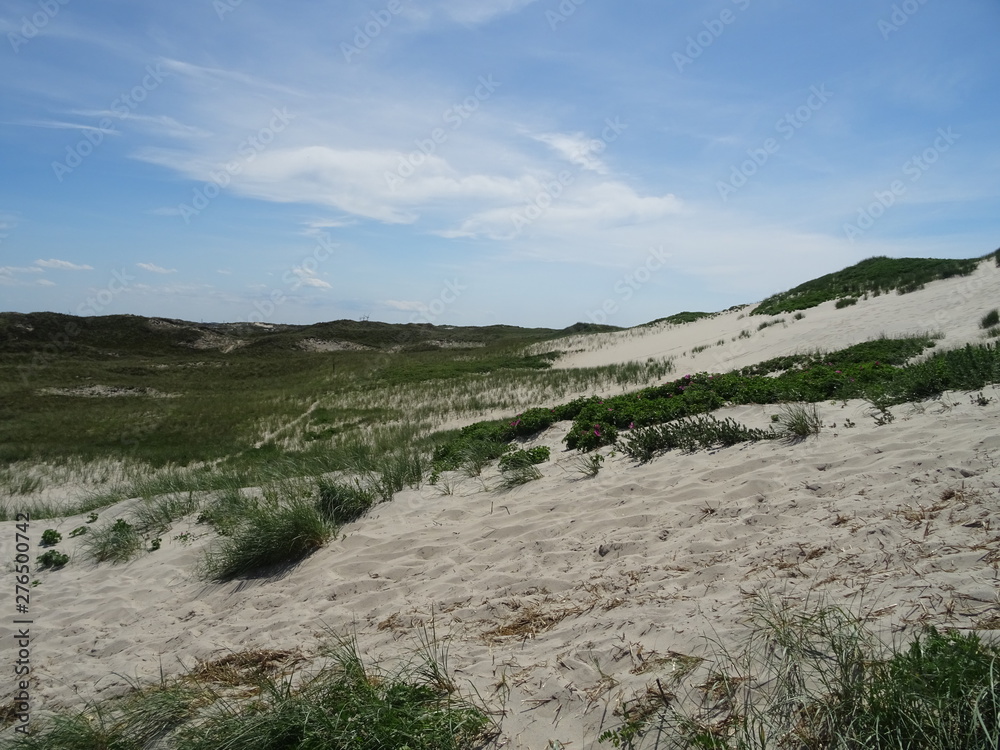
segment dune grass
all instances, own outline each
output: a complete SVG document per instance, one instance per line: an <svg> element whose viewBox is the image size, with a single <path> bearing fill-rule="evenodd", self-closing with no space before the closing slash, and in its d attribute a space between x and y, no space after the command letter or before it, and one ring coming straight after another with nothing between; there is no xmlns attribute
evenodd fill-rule
<svg viewBox="0 0 1000 750"><path fill-rule="evenodd" d="M106 523L91 529L85 536L82 544L85 553L96 562L103 562L122 563L127 562L137 556L143 548L143 538L136 527L123 518L119 518L113 523Z"/></svg>
<svg viewBox="0 0 1000 750"><path fill-rule="evenodd" d="M627 705L621 725L602 734L601 742L622 748L670 748L700 750L994 750L1000 745L1000 645L982 640L977 633L941 632L929 626L906 643L884 644L866 625L863 617L834 607L798 608L759 594L752 607L749 633L740 647L731 651L717 645L688 689L664 676L652 711L648 700ZM663 692L664 681L672 692Z"/></svg>
<svg viewBox="0 0 1000 750"><path fill-rule="evenodd" d="M87 705L83 710L52 715L38 721L32 733L4 744L14 750L208 750L427 750L472 750L483 747L497 731L486 710L460 695L435 645L423 648L414 659L391 670L363 663L353 640L340 638L327 650L320 668L298 674L266 668L288 654L257 652L233 655L218 662L261 666L257 669L220 668L210 663L176 680L144 688L136 686L127 695Z"/></svg>
<svg viewBox="0 0 1000 750"><path fill-rule="evenodd" d="M789 442L800 442L811 436L819 434L822 427L822 421L817 404L796 403L783 405L779 417L779 422L782 436Z"/></svg>
<svg viewBox="0 0 1000 750"><path fill-rule="evenodd" d="M334 533L335 527L322 513L313 499L292 496L277 502L265 500L246 506L239 521L204 554L199 571L205 579L224 580L255 574L273 566L294 564L324 545Z"/></svg>

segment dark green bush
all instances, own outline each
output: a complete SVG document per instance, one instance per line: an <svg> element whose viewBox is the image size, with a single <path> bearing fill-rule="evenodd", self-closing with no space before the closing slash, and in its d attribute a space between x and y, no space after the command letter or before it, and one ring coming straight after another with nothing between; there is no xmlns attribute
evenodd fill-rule
<svg viewBox="0 0 1000 750"><path fill-rule="evenodd" d="M51 546L59 543L62 539L62 535L55 529L47 529L42 533L41 540L41 546Z"/></svg>
<svg viewBox="0 0 1000 750"><path fill-rule="evenodd" d="M318 483L319 496L318 507L322 514L334 523L338 525L355 521L367 512L375 503L374 493L364 488L357 482L350 484L321 479Z"/></svg>
<svg viewBox="0 0 1000 750"><path fill-rule="evenodd" d="M837 300L835 304L835 309L841 309L849 306L853 306L857 304L858 299L854 297L846 297Z"/></svg>
<svg viewBox="0 0 1000 750"><path fill-rule="evenodd" d="M70 559L67 554L61 553L56 550L49 550L37 557L37 562L41 568L58 568L62 567L68 563Z"/></svg>
<svg viewBox="0 0 1000 750"><path fill-rule="evenodd" d="M982 318L980 322L980 327L983 329L988 329L1000 324L1000 310L996 309L993 309Z"/></svg>

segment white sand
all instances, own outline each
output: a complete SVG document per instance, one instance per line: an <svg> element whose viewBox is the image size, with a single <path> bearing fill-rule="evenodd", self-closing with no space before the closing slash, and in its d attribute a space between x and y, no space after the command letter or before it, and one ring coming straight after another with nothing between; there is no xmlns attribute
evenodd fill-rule
<svg viewBox="0 0 1000 750"><path fill-rule="evenodd" d="M707 637L731 644L740 635L747 596L762 587L799 601L827 601L871 614L884 631L906 634L925 622L965 628L1000 614L997 567L1000 562L1000 390L988 388L985 408L961 393L895 410L896 422L877 427L863 401L820 405L826 427L819 436L795 445L767 442L690 455L672 453L640 466L620 455L608 459L597 478L583 479L560 442L569 423L558 424L533 441L553 448L553 461L541 466L545 478L509 492L484 491L480 480L464 479L453 496L430 487L404 492L376 509L281 579L205 585L192 574L200 552L212 540L205 527L182 521L163 537L163 548L124 566L91 565L79 555L62 571L39 573L31 604L34 708L68 706L120 690L128 679L150 681L194 667L196 661L250 648L295 649L314 654L325 630L355 634L365 657L379 659L411 654L419 647L420 625L434 623L438 637L449 644L449 665L461 685L504 711L503 748L595 748L602 727L615 726L614 708L644 690L658 673L642 669L659 655L705 653ZM977 339L979 317L1000 302L1000 276L993 267L970 279L943 281L908 296L885 295L843 310L811 309L801 321L756 332L759 316L737 321L734 314L625 340L608 348L575 356L577 365L669 354L752 327L744 352L725 346L728 364L715 363L710 350L690 361L690 369L723 369L798 350L835 349L875 336L935 329L947 334L940 347ZM775 406L728 408L719 413L753 426L767 426ZM83 518L32 523L33 539L50 526L67 535ZM2 617L0 664L13 664L9 616ZM522 621L546 625L534 634L499 636L496 630ZM13 559L14 524L0 524L0 557ZM9 679L0 689L0 703L13 695ZM975 294L963 298L963 285L977 284ZM58 545L73 553L79 538ZM198 537L187 543L176 537L186 531ZM14 612L11 574L7 610Z"/></svg>

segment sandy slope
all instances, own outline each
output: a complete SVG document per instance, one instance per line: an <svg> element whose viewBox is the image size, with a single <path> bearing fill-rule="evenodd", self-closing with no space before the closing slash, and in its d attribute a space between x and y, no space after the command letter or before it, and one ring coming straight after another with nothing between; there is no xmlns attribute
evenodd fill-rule
<svg viewBox="0 0 1000 750"><path fill-rule="evenodd" d="M982 263L974 274L931 283L923 290L905 295L887 294L860 300L857 305L837 310L833 301L802 311L804 318L796 321L790 312L775 316L750 315L753 305L687 324L631 329L618 333L579 338L565 347L574 353L557 360L555 367L570 368L642 360L648 357L674 357L677 372L713 371L724 372L778 356L820 349L834 351L883 335L894 337L931 331L944 333L946 338L942 345L951 348L982 340L979 322L986 313L1000 304L1000 268L991 260ZM778 319L785 322L757 331L760 323ZM702 346L710 347L694 355L691 349ZM744 330L750 338L739 338Z"/></svg>
<svg viewBox="0 0 1000 750"><path fill-rule="evenodd" d="M797 445L769 442L689 455L670 454L640 467L621 455L610 457L598 477L586 480L576 470L577 455L561 450L568 422L554 426L534 441L554 448L542 479L508 492L491 491L497 476L463 480L451 496L431 486L400 493L282 578L207 585L192 576L199 553L211 540L204 527L184 521L163 537L163 548L124 566L90 565L79 556L62 571L38 574L42 583L32 591L34 694L39 705L55 707L114 692L130 679L149 680L191 668L198 660L253 647L316 650L324 631L355 632L364 655L381 659L414 653L422 626L433 622L439 638L449 644L449 665L463 685L503 711L504 748L595 748L602 725L615 725L614 708L639 693L670 663L657 658L705 652L707 636L730 644L740 635L747 597L762 587L797 600L828 601L873 614L887 634L928 622L966 628L998 619L1000 542L1000 389L990 388L986 407L961 394L895 410L896 422L877 427L863 401L820 405L826 427L819 436ZM974 321L1000 301L993 270L980 272L988 298L961 299L961 280L941 282L913 295L880 297L846 310L807 310L805 320L767 329L746 342L755 353L729 353L738 364L770 357L789 347L831 349L876 335L934 328L948 333L943 345L975 338ZM645 357L690 347L690 330L748 326L727 316L627 341L577 358ZM720 413L753 426L767 426L775 407L736 407ZM13 663L10 617L0 619L0 665ZM33 536L52 526L67 535L83 518L34 523ZM13 523L0 527L0 558L13 559ZM4 682L0 701L14 692ZM124 507L102 512L102 522ZM58 546L73 551L76 539Z"/></svg>

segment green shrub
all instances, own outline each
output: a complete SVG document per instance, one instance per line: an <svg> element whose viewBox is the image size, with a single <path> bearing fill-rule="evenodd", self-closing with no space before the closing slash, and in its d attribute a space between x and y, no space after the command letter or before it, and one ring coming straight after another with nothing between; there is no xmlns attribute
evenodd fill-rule
<svg viewBox="0 0 1000 750"><path fill-rule="evenodd" d="M501 456L499 463L499 468L503 471L510 469L519 468L542 463L550 459L550 449L546 446L537 446L527 450L518 450Z"/></svg>
<svg viewBox="0 0 1000 750"><path fill-rule="evenodd" d="M67 554L61 553L56 550L49 550L37 557L37 562L41 568L58 568L62 567L68 563L70 559Z"/></svg>
<svg viewBox="0 0 1000 750"><path fill-rule="evenodd" d="M849 306L853 306L857 304L858 299L854 297L846 297L837 300L835 304L835 309L841 309Z"/></svg>
<svg viewBox="0 0 1000 750"><path fill-rule="evenodd" d="M358 480L353 484L320 479L318 483L319 496L318 507L322 514L332 522L339 525L355 521L366 513L375 504L375 496L373 492L362 487Z"/></svg>
<svg viewBox="0 0 1000 750"><path fill-rule="evenodd" d="M510 489L542 478L542 474L535 465L528 464L510 467L502 472L500 481L499 488L504 489Z"/></svg>
<svg viewBox="0 0 1000 750"><path fill-rule="evenodd" d="M983 329L989 329L1000 324L1000 310L995 308L986 314L980 321L980 327Z"/></svg>
<svg viewBox="0 0 1000 750"><path fill-rule="evenodd" d="M297 498L283 503L260 503L248 509L246 517L232 531L229 536L221 537L215 546L206 552L201 564L201 573L204 577L217 580L226 580L252 573L269 566L294 563L304 558L327 542L333 530L327 520L314 503L304 498Z"/></svg>
<svg viewBox="0 0 1000 750"><path fill-rule="evenodd" d="M70 532L69 537L72 538L82 535L88 532L88 527L84 526L79 526L74 529Z"/></svg>
<svg viewBox="0 0 1000 750"><path fill-rule="evenodd" d="M62 540L62 536L56 529L47 529L42 533L41 540L41 546L52 546L58 543Z"/></svg>
<svg viewBox="0 0 1000 750"><path fill-rule="evenodd" d="M127 562L139 553L143 545L141 536L133 525L120 517L112 524L97 528L87 535L84 541L84 549L97 562L110 561L114 563Z"/></svg>

